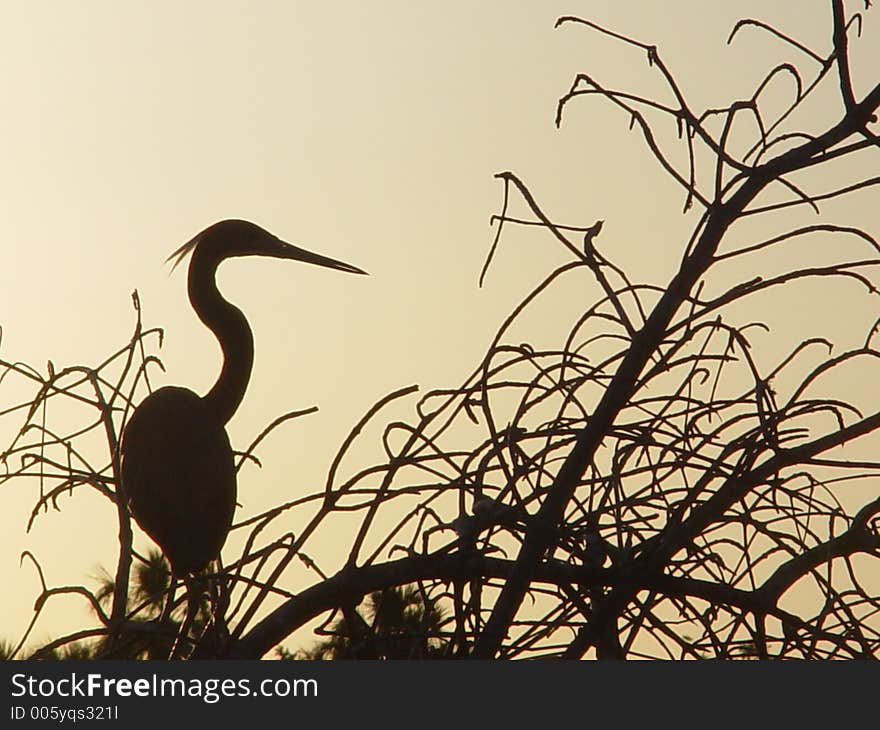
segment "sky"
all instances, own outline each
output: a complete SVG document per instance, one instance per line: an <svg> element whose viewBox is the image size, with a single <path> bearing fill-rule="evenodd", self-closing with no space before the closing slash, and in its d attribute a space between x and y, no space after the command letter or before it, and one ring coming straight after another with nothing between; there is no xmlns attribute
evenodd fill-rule
<svg viewBox="0 0 880 730"><path fill-rule="evenodd" d="M173 2L0 0L0 194L4 214L0 220L0 356L39 367L97 363L128 340L134 323L130 292L138 290L145 324L165 328L164 376L156 382L207 391L219 370L219 348L188 306L183 268L171 273L165 257L204 226L224 218L247 218L294 243L367 269L368 278L271 260L235 260L220 268L220 290L246 313L255 334L256 362L246 398L228 428L234 444L245 444L279 412L318 405L320 412L292 425L260 450L265 469L252 472L240 498L248 509L279 501L277 475L296 470L303 482L321 479L337 446L363 411L392 389L415 383L422 390L459 383L477 362L506 312L567 253L545 239L511 236L498 251L482 290L477 279L491 242L490 216L500 210L499 171L512 170L525 180L554 219L584 226L605 219L601 245L636 278L663 284L676 264L695 216L682 216L683 195L660 171L620 113L595 100L571 107L560 130L553 125L556 103L578 72L587 71L614 87L663 93L643 54L574 26L553 29L559 15L577 14L656 45L698 109L748 95L767 69L791 52L753 30L724 45L738 17L761 17L824 51L828 46L829 8L817 0L758 2L536 0L329 2ZM0 606L0 624L6 637L17 638L29 618L40 585L30 564L18 565L21 550L33 550L52 585L78 583L115 562L115 524L101 500L76 497L23 530L34 499L33 485L0 485L0 580L8 589ZM33 635L37 641L83 623L82 603L64 598L52 604ZM855 48L856 68L880 68L879 44ZM832 321L847 303L813 299L802 304ZM0 384L0 410L18 397L8 382ZM878 18L869 12L864 31L870 38Z"/></svg>

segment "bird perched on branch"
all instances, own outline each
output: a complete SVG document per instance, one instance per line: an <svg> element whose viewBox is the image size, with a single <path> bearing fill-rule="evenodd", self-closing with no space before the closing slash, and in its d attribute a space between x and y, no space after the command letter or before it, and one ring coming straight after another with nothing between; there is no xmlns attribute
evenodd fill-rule
<svg viewBox="0 0 880 730"><path fill-rule="evenodd" d="M206 395L200 396L186 388L170 386L154 391L136 409L125 427L121 444L122 482L132 515L145 532L162 548L176 575L197 574L219 555L231 525L236 503L236 476L232 451L225 427L241 402L251 374L254 352L253 334L243 313L220 295L214 278L218 264L231 257L258 256L295 260L351 273L366 274L361 268L290 245L255 224L242 220L223 220L202 231L168 257L176 265L192 252L188 273L188 297L199 319L213 332L221 345L223 360L220 375Z"/></svg>

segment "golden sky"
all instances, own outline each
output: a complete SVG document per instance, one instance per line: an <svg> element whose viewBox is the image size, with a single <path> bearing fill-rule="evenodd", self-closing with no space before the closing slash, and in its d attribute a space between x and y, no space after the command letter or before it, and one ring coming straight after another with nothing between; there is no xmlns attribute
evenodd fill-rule
<svg viewBox="0 0 880 730"><path fill-rule="evenodd" d="M418 382L422 391L463 380L512 304L567 254L547 238L512 236L502 245L481 291L476 282L492 237L488 218L500 208L501 187L492 174L510 169L523 178L556 221L581 225L606 220L599 245L636 277L662 284L677 262L695 215L681 216L684 195L666 179L620 113L597 100L573 104L561 129L553 127L556 102L581 70L613 86L661 94L663 88L642 54L572 25L553 30L556 17L574 13L657 45L697 109L749 95L768 68L791 53L758 32L743 33L730 48L724 44L735 19L751 15L774 23L825 52L829 46L829 8L818 0L759 2L528 0L274 2L34 0L26 3L0 2L0 194L4 214L0 220L0 356L41 366L95 363L127 341L134 321L129 293L139 290L146 324L165 327L165 380L204 392L219 372L219 349L187 305L183 269L170 275L164 257L199 230L222 217L247 217L292 243L362 266L371 276L356 277L288 262L249 260L224 264L219 286L248 316L256 338L256 362L248 394L228 430L240 447L281 411L319 405L320 412L294 424L262 448L263 471L251 470L242 480L239 499L248 511L279 501L279 474L319 480L350 425L379 397L398 387ZM11 587L0 605L3 635L15 639L27 622L39 586L31 566L18 567L23 548L38 555L50 584L76 583L115 561L115 524L109 507L99 499L68 499L24 534L35 487L5 483L0 494L0 582ZM34 635L35 641L83 623L81 601L53 603ZM854 68L880 69L880 50L855 47ZM0 383L0 410L16 397ZM869 12L865 32L869 37L879 18ZM14 423L4 418L0 433L11 433ZM816 315L837 315L819 302Z"/></svg>

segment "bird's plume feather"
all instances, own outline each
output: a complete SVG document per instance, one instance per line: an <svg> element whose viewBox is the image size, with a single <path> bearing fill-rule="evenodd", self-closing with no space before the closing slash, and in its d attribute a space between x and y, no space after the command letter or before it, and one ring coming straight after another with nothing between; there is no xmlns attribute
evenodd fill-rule
<svg viewBox="0 0 880 730"><path fill-rule="evenodd" d="M185 243L166 258L165 262L173 261L171 268L171 272L194 250L200 239L201 235L200 233Z"/></svg>

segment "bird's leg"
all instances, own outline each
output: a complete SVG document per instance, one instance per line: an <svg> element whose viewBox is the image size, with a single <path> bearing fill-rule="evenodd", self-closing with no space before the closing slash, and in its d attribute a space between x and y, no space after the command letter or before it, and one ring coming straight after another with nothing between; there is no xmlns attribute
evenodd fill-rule
<svg viewBox="0 0 880 730"><path fill-rule="evenodd" d="M230 594L227 576L219 559L216 561L217 569L215 579L211 584L211 613L217 639L218 649L223 649L229 638L229 633L226 621L226 615L230 601Z"/></svg>
<svg viewBox="0 0 880 730"><path fill-rule="evenodd" d="M187 648L186 644L192 644L189 634L195 620L198 615L201 602L203 577L199 576L185 576L183 580L187 590L187 605L185 615L168 659L184 659L189 657L192 652L192 646Z"/></svg>
<svg viewBox="0 0 880 730"><path fill-rule="evenodd" d="M195 652L198 658L213 658L222 655L229 638L225 615L229 604L229 593L226 581L226 575L218 561L215 563L217 570L213 575L205 576L208 588L208 596L210 604L208 616L197 640Z"/></svg>
<svg viewBox="0 0 880 730"><path fill-rule="evenodd" d="M174 603L178 584L178 576L172 572L170 580L168 591L163 609L159 619L160 626L164 626L170 621L172 612L174 607Z"/></svg>
<svg viewBox="0 0 880 730"><path fill-rule="evenodd" d="M158 620L158 624L161 631L167 628L170 630L174 625L172 615L175 605L175 599L179 582L179 576L172 571L170 578L168 590L163 608ZM172 644L172 648L167 657L170 659L177 642L176 634Z"/></svg>
<svg viewBox="0 0 880 730"><path fill-rule="evenodd" d="M226 622L226 613L228 609L230 597L225 573L218 561L217 566L217 572L201 576L207 589L209 604L209 608L204 618L204 624L197 628L198 636L193 639L193 648L190 658L215 658L222 655L229 639L229 634Z"/></svg>

